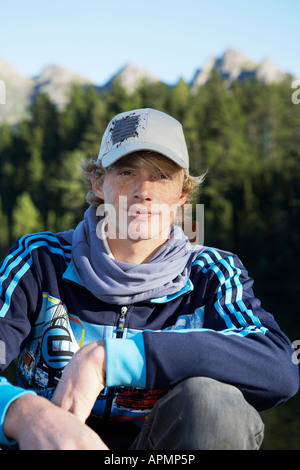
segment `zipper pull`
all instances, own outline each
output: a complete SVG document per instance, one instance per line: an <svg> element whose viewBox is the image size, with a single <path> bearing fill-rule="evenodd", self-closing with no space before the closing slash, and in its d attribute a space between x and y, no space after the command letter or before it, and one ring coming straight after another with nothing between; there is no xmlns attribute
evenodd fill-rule
<svg viewBox="0 0 300 470"><path fill-rule="evenodd" d="M123 334L125 321L126 317L126 315L128 308L127 306L122 306L121 308L121 312L117 327L117 336L119 337Z"/></svg>

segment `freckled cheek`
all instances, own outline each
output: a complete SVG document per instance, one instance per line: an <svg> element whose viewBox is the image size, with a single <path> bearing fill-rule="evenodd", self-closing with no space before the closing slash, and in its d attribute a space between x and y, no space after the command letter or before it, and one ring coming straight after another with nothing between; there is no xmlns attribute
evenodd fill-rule
<svg viewBox="0 0 300 470"><path fill-rule="evenodd" d="M110 204L117 206L119 203L120 197L124 196L124 194L126 194L121 186L117 186L119 187L114 187L104 188L104 199L105 203Z"/></svg>
<svg viewBox="0 0 300 470"><path fill-rule="evenodd" d="M164 192L162 194L162 199L164 199L164 202L170 206L176 205L179 201L181 196L181 192L180 189L174 191L174 187L172 188L166 188Z"/></svg>

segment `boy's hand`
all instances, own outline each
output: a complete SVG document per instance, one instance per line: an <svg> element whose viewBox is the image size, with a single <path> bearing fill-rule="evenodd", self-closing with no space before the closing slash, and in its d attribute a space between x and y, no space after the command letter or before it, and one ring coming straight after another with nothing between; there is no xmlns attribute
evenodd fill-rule
<svg viewBox="0 0 300 470"><path fill-rule="evenodd" d="M82 423L72 414L56 406L45 398L28 394L21 397L13 402L9 407L6 414L3 427L4 432L7 437L17 441L19 446L20 450L107 450L108 448L94 431L86 425Z"/></svg>
<svg viewBox="0 0 300 470"><path fill-rule="evenodd" d="M52 402L67 411L71 412L84 424L91 411L98 395L105 386L106 358L105 342L99 341L90 343L77 351L69 363L65 368L62 376L53 397Z"/></svg>

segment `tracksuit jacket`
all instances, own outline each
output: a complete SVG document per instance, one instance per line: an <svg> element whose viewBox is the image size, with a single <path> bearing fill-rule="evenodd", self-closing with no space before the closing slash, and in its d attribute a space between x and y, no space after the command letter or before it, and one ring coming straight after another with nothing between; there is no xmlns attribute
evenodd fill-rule
<svg viewBox="0 0 300 470"><path fill-rule="evenodd" d="M183 379L195 376L206 376L236 386L243 394L246 400L259 411L275 406L287 400L298 391L299 381L298 366L292 362L293 347L270 313L266 312L253 294L252 281L240 260L234 254L203 246L194 246L186 256L184 281L164 296L163 282L157 289L158 294L138 300L133 296L131 304L125 296L126 303L100 300L82 280L80 270L73 257L75 231L56 234L48 232L27 235L17 240L0 266L0 344L5 355L0 362L0 370L4 370L13 359L18 357L17 372L18 386L11 385L4 377L0 378L0 442L8 443L1 427L9 404L24 393L36 393L50 399L66 365L81 346L95 340L106 341L107 359L106 386L97 399L92 414L112 419L143 421L158 398Z"/></svg>

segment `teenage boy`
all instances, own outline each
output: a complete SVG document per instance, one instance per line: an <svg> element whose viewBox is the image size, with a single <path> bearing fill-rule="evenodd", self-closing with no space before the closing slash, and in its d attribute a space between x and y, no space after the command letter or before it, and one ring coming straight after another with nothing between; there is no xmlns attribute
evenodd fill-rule
<svg viewBox="0 0 300 470"><path fill-rule="evenodd" d="M272 316L262 308L252 291L252 282L237 255L213 248L191 244L175 221L203 178L189 176L189 159L181 123L166 114L152 109L139 109L117 115L109 124L103 136L98 158L88 160L83 167L91 187L87 197L90 205L77 229L57 234L48 232L26 235L17 241L1 265L0 339L6 344L7 364L18 355L18 388L3 379L0 383L0 440L5 445L18 443L19 448L69 448L178 450L185 449L258 449L262 443L264 426L258 411L279 405L298 391L298 367L292 363L293 347Z"/></svg>

